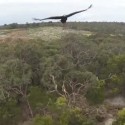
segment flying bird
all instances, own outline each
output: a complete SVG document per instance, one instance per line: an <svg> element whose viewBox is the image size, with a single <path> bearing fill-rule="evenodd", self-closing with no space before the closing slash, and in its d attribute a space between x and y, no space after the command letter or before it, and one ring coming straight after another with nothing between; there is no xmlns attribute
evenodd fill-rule
<svg viewBox="0 0 125 125"><path fill-rule="evenodd" d="M42 19L34 18L32 19L40 21L44 20L53 19L62 19L60 21L64 24L65 24L68 18L69 17L70 17L76 14L86 11L92 7L92 3L87 9L74 12L66 15L60 16L55 16Z"/></svg>

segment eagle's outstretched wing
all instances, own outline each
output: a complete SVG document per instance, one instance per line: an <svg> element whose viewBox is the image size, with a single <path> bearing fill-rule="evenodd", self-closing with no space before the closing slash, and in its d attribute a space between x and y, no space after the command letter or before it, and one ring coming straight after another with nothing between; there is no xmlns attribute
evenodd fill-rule
<svg viewBox="0 0 125 125"><path fill-rule="evenodd" d="M92 7L92 3L87 9L79 11L74 12L67 15L65 15L65 17L69 17L74 15L78 13L86 11Z"/></svg>
<svg viewBox="0 0 125 125"><path fill-rule="evenodd" d="M61 19L63 17L61 16L54 16L52 17L45 18L43 19L33 18L34 20L43 21L41 20L53 19Z"/></svg>

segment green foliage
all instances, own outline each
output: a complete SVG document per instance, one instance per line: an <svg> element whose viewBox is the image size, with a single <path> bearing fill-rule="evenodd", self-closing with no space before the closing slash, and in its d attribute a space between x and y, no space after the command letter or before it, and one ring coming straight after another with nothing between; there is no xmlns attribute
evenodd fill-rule
<svg viewBox="0 0 125 125"><path fill-rule="evenodd" d="M68 73L66 77L68 81L72 81L78 83L87 84L85 83L93 84L97 82L97 78L96 77L93 73L87 71L83 71L75 70L76 69L72 70Z"/></svg>
<svg viewBox="0 0 125 125"><path fill-rule="evenodd" d="M1 103L0 104L0 124L3 125L11 125L9 124L13 125L17 125L18 123L21 119L21 114L20 116L21 111L19 107L17 106L16 101L17 100L9 99L8 101Z"/></svg>
<svg viewBox="0 0 125 125"><path fill-rule="evenodd" d="M40 64L44 62L42 61L43 57L43 46L42 48L43 41L41 40L36 41L38 40L36 40L35 44L34 41L30 41L29 40L30 44L28 42L26 43L20 42L16 44L14 49L15 51L14 55L17 59L18 58L30 66L32 74L31 79L32 79L31 83L32 81L32 84L40 84L40 76L42 76L42 72L44 72L39 70L41 69L42 70L43 67L39 66L42 65Z"/></svg>
<svg viewBox="0 0 125 125"><path fill-rule="evenodd" d="M117 120L112 124L115 125L125 125L125 108L124 108L118 112L118 116Z"/></svg>
<svg viewBox="0 0 125 125"><path fill-rule="evenodd" d="M50 116L40 116L39 115L35 116L35 118L33 120L33 125L54 125L53 122L52 117Z"/></svg>
<svg viewBox="0 0 125 125"><path fill-rule="evenodd" d="M14 50L13 52L13 47L12 47L5 43L1 43L3 44L0 44L0 63L3 63L10 59L11 59L15 56L13 56Z"/></svg>
<svg viewBox="0 0 125 125"><path fill-rule="evenodd" d="M50 107L50 111L52 111L52 114L50 113L53 118L53 122L54 124L63 125L77 125L75 124L80 125L94 125L95 121L92 121L92 120L88 118L88 120L84 115L84 114L81 109L76 107L72 107L68 106L67 101L65 97L61 97L57 98L57 99L55 103L55 104L56 105L50 104L54 106Z"/></svg>
<svg viewBox="0 0 125 125"><path fill-rule="evenodd" d="M97 83L90 87L86 95L87 99L92 103L96 104L104 102L103 101L105 96L104 95L104 88L105 82L102 80L98 80Z"/></svg>
<svg viewBox="0 0 125 125"><path fill-rule="evenodd" d="M30 66L27 64L22 62L22 60L16 59L17 58L13 59L6 61L7 62L1 65L0 66L1 71L0 74L2 78L1 79L1 83L8 84L9 87L10 83L12 85L18 85L16 86L23 84L30 84L31 73Z"/></svg>
<svg viewBox="0 0 125 125"><path fill-rule="evenodd" d="M42 53L40 52L41 46L37 41L35 44L31 41L29 41L30 43L31 44L27 43L20 43L20 41L17 45L16 43L15 50L15 56L20 59L23 60L28 64L32 66L31 68L34 68L35 64L37 66L39 63L42 56Z"/></svg>
<svg viewBox="0 0 125 125"><path fill-rule="evenodd" d="M125 68L125 55L123 54L124 55L119 55L112 57L114 58L109 59L108 64L109 70L112 75L109 81L110 85L109 83L109 87L113 89L113 91L116 87L117 89L117 93L115 94L120 93L124 92L125 83L124 85L125 81L125 72L124 74Z"/></svg>
<svg viewBox="0 0 125 125"><path fill-rule="evenodd" d="M113 72L118 73L116 74L123 73L125 70L125 55L117 55L119 56L114 56L113 58L109 60L109 65L110 65Z"/></svg>
<svg viewBox="0 0 125 125"><path fill-rule="evenodd" d="M38 109L42 108L46 106L50 99L53 99L53 97L46 93L45 90L43 90L39 87L38 86L34 87L33 86L29 88L30 93L28 97L30 104L31 105L33 110L36 111Z"/></svg>
<svg viewBox="0 0 125 125"><path fill-rule="evenodd" d="M122 110L118 112L118 117L125 122L125 108L122 109Z"/></svg>
<svg viewBox="0 0 125 125"><path fill-rule="evenodd" d="M71 109L62 113L60 117L60 125L94 125L94 120L93 122L89 119L88 119L84 116L79 108L75 108Z"/></svg>
<svg viewBox="0 0 125 125"><path fill-rule="evenodd" d="M56 105L60 107L66 106L67 102L67 99L64 97L59 97L58 99L57 97Z"/></svg>

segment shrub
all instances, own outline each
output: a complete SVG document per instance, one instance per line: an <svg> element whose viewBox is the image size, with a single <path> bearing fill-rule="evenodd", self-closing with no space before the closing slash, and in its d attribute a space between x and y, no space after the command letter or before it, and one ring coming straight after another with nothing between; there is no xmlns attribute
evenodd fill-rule
<svg viewBox="0 0 125 125"><path fill-rule="evenodd" d="M34 117L36 118L33 119L33 125L54 125L53 122L53 120L51 116L47 115L48 116L42 116L38 115Z"/></svg>
<svg viewBox="0 0 125 125"><path fill-rule="evenodd" d="M125 125L125 108L124 108L118 112L118 116L117 120L112 124L115 125Z"/></svg>
<svg viewBox="0 0 125 125"><path fill-rule="evenodd" d="M21 111L19 107L18 108L16 100L10 99L8 99L10 100L3 103L0 103L0 125L17 125L21 119L21 116L20 118L21 114Z"/></svg>
<svg viewBox="0 0 125 125"><path fill-rule="evenodd" d="M104 88L105 82L102 80L98 80L98 81L95 85L90 87L86 95L87 98L90 102L95 104L102 103L104 99Z"/></svg>

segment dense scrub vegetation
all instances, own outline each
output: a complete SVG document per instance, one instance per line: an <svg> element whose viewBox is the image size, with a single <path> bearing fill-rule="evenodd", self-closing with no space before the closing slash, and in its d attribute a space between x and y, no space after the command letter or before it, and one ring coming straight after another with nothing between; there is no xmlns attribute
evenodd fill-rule
<svg viewBox="0 0 125 125"><path fill-rule="evenodd" d="M63 37L59 40L49 41L44 41L41 39L26 40L25 42L20 39L11 44L9 42L0 43L0 125L16 125L21 122L32 119L33 125L95 125L99 123L97 122L103 121L102 117L96 112L96 108L103 103L106 98L111 97L118 95L125 96L125 91L124 93L125 85L125 36L123 31L125 28L124 24L120 24L118 25L114 23L101 25L92 23L85 25L81 23L78 26L74 23L68 24L69 28L74 28L78 30L88 30L95 33L90 36L85 36L77 34L69 34ZM117 125L123 125L125 122L124 116L125 116L124 109L118 112L118 116ZM121 25L124 26L123 30L119 30ZM105 30L101 30L102 25Z"/></svg>

